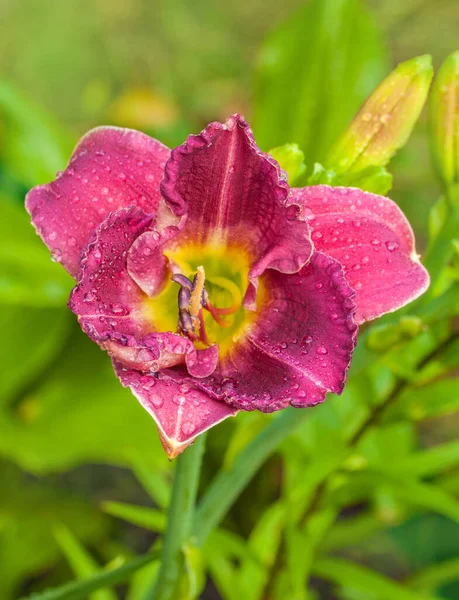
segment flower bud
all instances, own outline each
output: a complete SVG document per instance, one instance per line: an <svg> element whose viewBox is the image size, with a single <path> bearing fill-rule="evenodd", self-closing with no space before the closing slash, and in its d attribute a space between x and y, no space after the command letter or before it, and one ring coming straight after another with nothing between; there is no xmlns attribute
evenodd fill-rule
<svg viewBox="0 0 459 600"><path fill-rule="evenodd" d="M433 73L430 56L426 55L402 63L379 85L366 101L354 119L332 149L324 166L334 170L339 174L356 172L371 166L385 166L398 149L405 144L419 116L425 102Z"/></svg>
<svg viewBox="0 0 459 600"><path fill-rule="evenodd" d="M431 139L434 162L443 182L447 187L459 181L459 150L457 146L459 139L459 51L456 51L445 60L438 73L433 87L431 99Z"/></svg>

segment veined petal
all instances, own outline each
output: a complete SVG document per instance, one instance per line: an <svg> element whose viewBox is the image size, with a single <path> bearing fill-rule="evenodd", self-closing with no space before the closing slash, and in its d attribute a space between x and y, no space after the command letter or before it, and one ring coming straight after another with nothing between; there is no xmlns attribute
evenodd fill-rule
<svg viewBox="0 0 459 600"><path fill-rule="evenodd" d="M130 207L113 212L96 230L94 238L85 251L81 264L80 279L70 296L69 306L76 315L83 330L113 357L126 366L141 370L155 372L161 369L184 363L192 376L203 377L210 375L215 368L218 360L218 348L213 346L204 350L197 350L189 339L171 332L157 332L146 306L147 296L132 278L127 268L128 252L136 239L152 227L154 217L145 213L138 207Z"/></svg>
<svg viewBox="0 0 459 600"><path fill-rule="evenodd" d="M396 204L389 199L353 188L334 188L321 185L292 190L295 200L303 205L303 214L308 218L312 231L312 238L316 249L337 259L343 266L348 281L356 293L356 322L361 323L393 311L412 301L424 292L429 284L429 275L420 262L415 249L413 232L406 218Z"/></svg>
<svg viewBox="0 0 459 600"><path fill-rule="evenodd" d="M164 377L161 373L157 376L148 375L132 369L126 369L119 362L113 361L115 371L123 386L129 387L135 396L156 422L164 448L170 459L174 458L193 442L196 437L230 416L235 416L238 410L229 406L223 402L219 402L212 399L205 393L191 385L174 381Z"/></svg>
<svg viewBox="0 0 459 600"><path fill-rule="evenodd" d="M189 137L183 145L173 150L165 168L165 177L161 184L161 191L166 203L160 207L159 227L174 221L184 228L176 239L180 245L209 243L238 246L247 252L254 264L252 277L257 277L268 267L288 273L297 272L309 259L312 249L307 221L299 215L299 209L289 197L289 189L285 176L273 158L261 152L255 143L249 126L240 116L234 115L224 124L212 123L199 135Z"/></svg>
<svg viewBox="0 0 459 600"><path fill-rule="evenodd" d="M36 230L51 251L55 260L60 262L73 277L77 277L81 252L88 242L91 233L97 225L101 223L110 212L131 205L139 206L149 213L156 213L160 197L159 185L165 164L170 154L169 149L157 141L138 131L111 127L99 127L86 134L78 144L65 171L57 176L55 181L32 189L27 195L26 206Z"/></svg>
<svg viewBox="0 0 459 600"><path fill-rule="evenodd" d="M289 404L298 407L311 406L323 401L328 390L337 393L342 391L355 343L357 328L353 318L355 310L354 293L345 279L341 266L337 261L323 254L315 252L310 261L298 274L288 275L272 270L266 271L262 278L265 299L253 324L220 361L219 368L208 378L195 381L195 385L212 396L240 409L270 412L284 408ZM170 368L167 372L172 378L176 371Z"/></svg>

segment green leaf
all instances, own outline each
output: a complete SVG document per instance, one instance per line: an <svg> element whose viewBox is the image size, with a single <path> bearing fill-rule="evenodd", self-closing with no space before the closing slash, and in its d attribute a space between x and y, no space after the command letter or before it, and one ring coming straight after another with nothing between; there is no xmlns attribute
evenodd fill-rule
<svg viewBox="0 0 459 600"><path fill-rule="evenodd" d="M410 590L398 583L389 579L380 573L374 571L346 560L335 557L333 558L323 558L316 561L313 567L313 572L316 576L332 581L341 587L347 589L356 590L368 595L368 599L375 600L440 600L432 596L424 596L420 597L418 593Z"/></svg>
<svg viewBox="0 0 459 600"><path fill-rule="evenodd" d="M326 552L337 550L359 544L368 537L369 537L382 528L386 527L386 524L377 518L377 515L371 512L365 512L353 517L341 518L337 521L320 544L320 548Z"/></svg>
<svg viewBox="0 0 459 600"><path fill-rule="evenodd" d="M159 562L155 561L135 573L130 579L129 589L127 593L126 600L145 600L145 596L148 590L152 588L157 577L159 566Z"/></svg>
<svg viewBox="0 0 459 600"><path fill-rule="evenodd" d="M2 366L2 379L0 391L0 406L6 406L11 400L15 400L18 394L26 393L35 380L56 358L63 349L71 328L71 316L67 309L35 308L16 306L3 306L0 312L0 326L3 337L3 342L0 349L0 362ZM25 421L34 417L35 407L33 402L25 400L19 415Z"/></svg>
<svg viewBox="0 0 459 600"><path fill-rule="evenodd" d="M130 523L155 532L163 532L166 525L166 518L165 514L152 508L133 505L117 502L104 502L102 505L102 509L108 514L122 519Z"/></svg>
<svg viewBox="0 0 459 600"><path fill-rule="evenodd" d="M54 534L55 538L77 577L81 579L88 578L97 572L98 568L98 564L85 548L63 523L54 525ZM116 600L116 595L109 589L102 589L90 595L90 600Z"/></svg>
<svg viewBox="0 0 459 600"><path fill-rule="evenodd" d="M410 388L402 394L399 400L388 413L388 418L406 418L420 420L450 414L459 410L459 379L444 379L425 386Z"/></svg>
<svg viewBox="0 0 459 600"><path fill-rule="evenodd" d="M392 175L386 170L384 166L377 166L371 165L360 170L339 175L336 180L338 185L349 187L356 187L368 192L376 194L384 195L388 193L392 187Z"/></svg>
<svg viewBox="0 0 459 600"><path fill-rule="evenodd" d="M459 558L454 558L425 568L416 573L409 578L407 583L411 588L429 592L438 588L450 582L459 580Z"/></svg>
<svg viewBox="0 0 459 600"><path fill-rule="evenodd" d="M308 179L308 186L319 185L331 185L335 186L338 185L338 177L335 171L326 168L320 163L316 162L313 167L313 171Z"/></svg>
<svg viewBox="0 0 459 600"><path fill-rule="evenodd" d="M279 548L284 525L285 513L285 505L279 501L268 508L261 516L249 537L248 546L249 551L246 555L238 576L238 586L243 597L249 600L256 600L260 597L267 582Z"/></svg>
<svg viewBox="0 0 459 600"><path fill-rule="evenodd" d="M71 137L40 108L20 95L13 87L4 81L0 81L0 124L3 130L3 134L0 138L0 158L14 175L29 187L49 181L54 178L57 171L64 168L70 155L73 144Z"/></svg>
<svg viewBox="0 0 459 600"><path fill-rule="evenodd" d="M408 480L404 479L394 479L392 489L393 495L409 504L407 505L417 506L447 517L459 523L459 501L453 496L437 486Z"/></svg>
<svg viewBox="0 0 459 600"><path fill-rule="evenodd" d="M298 144L289 143L282 146L271 149L268 153L277 161L282 169L288 173L289 186L293 186L306 171L306 166L304 162L304 154L299 148Z"/></svg>
<svg viewBox="0 0 459 600"><path fill-rule="evenodd" d="M112 586L125 581L131 578L133 574L159 557L159 552L153 552L139 557L138 557L118 567L100 571L89 578L84 580L68 584L56 589L47 591L22 598L21 600L83 600L87 598L88 594L108 586Z"/></svg>
<svg viewBox="0 0 459 600"><path fill-rule="evenodd" d="M0 495L0 559L2 574L0 581L0 597L6 600L13 597L13 592L25 579L52 568L61 557L61 553L52 532L57 520L77 533L80 540L89 543L98 543L105 533L107 523L105 518L85 501L58 488L24 475L13 465L6 463L0 463L0 473L2 485L2 491Z"/></svg>
<svg viewBox="0 0 459 600"><path fill-rule="evenodd" d="M373 326L369 331L366 340L366 344L369 349L380 352L389 350L396 345L412 339L421 333L425 326L423 322L419 317L413 316L402 316L397 322Z"/></svg>
<svg viewBox="0 0 459 600"><path fill-rule="evenodd" d="M433 476L455 467L459 466L459 441L453 441L444 443L409 455L405 457L401 457L396 461L394 465L397 470L404 471L414 476L427 477Z"/></svg>
<svg viewBox="0 0 459 600"><path fill-rule="evenodd" d="M368 94L382 78L386 67L385 49L379 31L364 4L358 0L313 0L293 15L268 37L261 50L258 60L256 79L253 124L257 140L262 148L272 148L292 141L297 142L305 154L306 164L311 165L316 161L322 161L333 142L344 128Z"/></svg>
<svg viewBox="0 0 459 600"><path fill-rule="evenodd" d="M287 564L289 579L291 590L288 596L295 600L306 600L306 583L309 577L312 565L317 553L317 548L330 528L336 517L338 512L338 508L328 507L314 512L307 521L306 526L303 530L298 530L295 526L291 525L286 529Z"/></svg>
<svg viewBox="0 0 459 600"><path fill-rule="evenodd" d="M165 508L168 506L170 497L170 486L165 473L153 471L150 464L146 461L144 456L139 451L133 450L131 458L130 467L143 488L149 495L152 500L160 507Z"/></svg>
<svg viewBox="0 0 459 600"><path fill-rule="evenodd" d="M52 262L48 250L36 234L30 222L30 218L24 208L0 198L0 235L2 242L0 249L0 303L7 303L13 305L45 307L64 307L74 282L61 266Z"/></svg>
<svg viewBox="0 0 459 600"><path fill-rule="evenodd" d="M307 410L300 414L294 409L286 408L281 415L275 417L263 431L244 448L236 458L231 468L221 470L211 482L199 504L196 512L192 535L198 545L203 543L211 531L221 520L258 469L286 438L299 426L303 419L307 417Z"/></svg>
<svg viewBox="0 0 459 600"><path fill-rule="evenodd" d="M28 470L38 473L67 469L83 462L98 462L129 466L133 451L142 453L152 469L167 472L171 465L164 460L164 454L154 422L129 391L123 388L115 377L109 357L84 335L78 327L69 340L62 357L45 376L17 402L16 409L19 414L27 409L28 420L19 420L15 413L8 411L0 412L0 451Z"/></svg>

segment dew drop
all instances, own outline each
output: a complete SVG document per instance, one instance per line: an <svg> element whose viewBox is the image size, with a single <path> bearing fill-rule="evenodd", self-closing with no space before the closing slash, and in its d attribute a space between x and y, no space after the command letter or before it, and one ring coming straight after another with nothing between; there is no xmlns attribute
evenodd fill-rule
<svg viewBox="0 0 459 600"><path fill-rule="evenodd" d="M54 262L61 262L62 260L62 253L59 249L55 249L51 254L51 260Z"/></svg>
<svg viewBox="0 0 459 600"><path fill-rule="evenodd" d="M399 246L399 244L395 242L386 242L386 246L388 251L390 252L394 252Z"/></svg>
<svg viewBox="0 0 459 600"><path fill-rule="evenodd" d="M187 421L189 422L184 422L181 427L181 432L182 430L183 435L188 436L192 435L196 430L197 428L195 424L191 422Z"/></svg>
<svg viewBox="0 0 459 600"><path fill-rule="evenodd" d="M124 311L124 309L122 305L116 304L112 304L110 307L113 314L114 314L118 315L123 313Z"/></svg>
<svg viewBox="0 0 459 600"><path fill-rule="evenodd" d="M154 395L151 397L151 401L154 407L158 409L159 409L163 406L164 402L162 398L158 396Z"/></svg>
<svg viewBox="0 0 459 600"><path fill-rule="evenodd" d="M316 352L321 355L325 355L329 352L328 351L325 347L321 346L317 348Z"/></svg>

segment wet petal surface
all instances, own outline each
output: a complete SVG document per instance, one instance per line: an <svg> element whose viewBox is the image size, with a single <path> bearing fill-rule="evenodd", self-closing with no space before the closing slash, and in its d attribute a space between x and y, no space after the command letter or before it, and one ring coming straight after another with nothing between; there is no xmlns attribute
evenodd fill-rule
<svg viewBox="0 0 459 600"><path fill-rule="evenodd" d="M236 415L238 411L224 403L213 400L205 393L188 384L176 382L166 378L161 373L156 377L131 369L124 368L121 364L114 361L115 371L123 386L129 387L141 404L149 413L156 422L164 448L168 454L169 458L173 458L179 454L199 435L228 417Z"/></svg>
<svg viewBox="0 0 459 600"><path fill-rule="evenodd" d="M171 332L157 332L146 304L147 296L131 277L127 267L128 251L139 236L153 226L154 218L135 206L112 213L98 228L82 259L81 278L71 295L69 306L76 315L83 330L97 343L125 365L136 369L153 372L185 362L191 376L205 377L214 371L218 359L218 348L212 347L197 351L189 339Z"/></svg>
<svg viewBox="0 0 459 600"><path fill-rule="evenodd" d="M51 183L34 188L27 196L26 205L36 229L52 253L54 259L62 264L75 279L79 269L79 262L82 250L86 245L93 230L113 211L131 205L139 206L149 213L156 213L160 197L159 186L170 150L161 143L138 131L111 127L99 127L84 136L76 148L66 170Z"/></svg>
<svg viewBox="0 0 459 600"><path fill-rule="evenodd" d="M207 244L224 245L229 242L247 252L252 259L253 269L252 278L258 277L266 268L273 268L285 272L296 272L306 263L313 251L306 220L299 218L299 209L290 199L287 181L273 158L261 152L256 145L248 124L237 115L228 120L226 124L212 123L201 134L189 137L185 144L173 150L165 169L165 177L161 185L162 194L166 202L164 210L169 209L184 229L177 238L181 245L192 244ZM159 220L163 223L164 213L161 207Z"/></svg>
<svg viewBox="0 0 459 600"><path fill-rule="evenodd" d="M356 321L361 323L397 309L414 300L426 290L429 284L429 276L415 252L413 232L407 220L396 204L389 199L352 188L334 188L327 186L314 186L292 190L295 200L303 204L303 214L308 218L312 231L312 238L316 249L337 259L343 266L348 281L356 293Z"/></svg>
<svg viewBox="0 0 459 600"><path fill-rule="evenodd" d="M355 342L357 327L353 318L355 310L354 293L345 279L341 267L337 261L320 253L314 253L310 261L298 274L288 275L272 270L266 272L263 276L263 288L266 298L256 320L243 337L236 340L226 356L222 358L216 371L208 378L194 383L213 397L224 400L230 405L243 410L258 410L269 412L281 409L290 404L299 407L311 406L324 400L327 391L338 393L342 391ZM173 377L176 371L171 369L167 372ZM178 372L178 376L182 377L184 372Z"/></svg>

